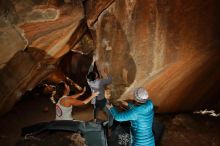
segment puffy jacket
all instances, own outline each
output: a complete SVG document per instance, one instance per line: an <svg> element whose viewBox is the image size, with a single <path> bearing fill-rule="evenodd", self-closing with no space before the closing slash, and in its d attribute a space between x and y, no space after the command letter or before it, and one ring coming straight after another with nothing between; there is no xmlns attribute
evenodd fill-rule
<svg viewBox="0 0 220 146"><path fill-rule="evenodd" d="M136 106L130 103L128 104L130 109L126 111L122 112L118 112L116 108L114 107L110 108L110 112L111 112L116 121L130 121L131 123L132 144L132 146L155 146L155 143L153 134L152 130L153 116L154 118L153 104L151 100L147 100L147 102L141 105Z"/></svg>

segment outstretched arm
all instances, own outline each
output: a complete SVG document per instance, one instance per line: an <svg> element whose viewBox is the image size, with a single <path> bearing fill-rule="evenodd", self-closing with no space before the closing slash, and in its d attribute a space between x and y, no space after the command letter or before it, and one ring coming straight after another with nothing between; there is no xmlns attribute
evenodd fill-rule
<svg viewBox="0 0 220 146"><path fill-rule="evenodd" d="M94 54L93 59L88 71L88 74L93 71L95 62L96 60L96 56Z"/></svg>
<svg viewBox="0 0 220 146"><path fill-rule="evenodd" d="M96 93L92 93L92 95L87 98L86 99L81 101L81 100L76 99L72 99L70 102L71 105L74 106L80 106L84 105L88 103L95 97L100 93L98 92L94 92Z"/></svg>
<svg viewBox="0 0 220 146"><path fill-rule="evenodd" d="M137 118L137 116L134 110L132 109L122 112L118 112L118 111L115 107L111 106L108 105L107 107L110 111L112 115L116 121L127 121L136 120Z"/></svg>
<svg viewBox="0 0 220 146"><path fill-rule="evenodd" d="M71 84L80 91L81 90L83 90L81 89L83 88L76 83Z"/></svg>
<svg viewBox="0 0 220 146"><path fill-rule="evenodd" d="M77 84L78 83L73 82L70 78L66 76L66 80L77 89L80 91L81 89L82 91L82 87Z"/></svg>
<svg viewBox="0 0 220 146"><path fill-rule="evenodd" d="M103 85L107 85L111 83L112 81L112 77L108 75L108 71L109 72L107 68L104 68L102 72L104 79L101 80L101 82Z"/></svg>
<svg viewBox="0 0 220 146"><path fill-rule="evenodd" d="M70 97L74 99L76 99L85 93L86 89L86 87L84 87L82 91L82 92L69 96Z"/></svg>
<svg viewBox="0 0 220 146"><path fill-rule="evenodd" d="M99 92L95 92L93 93L92 94L92 95L84 100L83 101L84 104L86 104L90 102L93 98L99 95Z"/></svg>

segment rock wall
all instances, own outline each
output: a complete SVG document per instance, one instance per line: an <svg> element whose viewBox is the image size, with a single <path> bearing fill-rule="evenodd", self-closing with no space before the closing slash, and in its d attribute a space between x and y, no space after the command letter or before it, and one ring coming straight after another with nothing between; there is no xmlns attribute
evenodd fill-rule
<svg viewBox="0 0 220 146"><path fill-rule="evenodd" d="M20 0L0 0L0 40L1 44L0 49L0 82L2 86L0 88L0 114L4 113L9 110L26 90L30 90L45 77L56 68L57 61L71 50L75 52L86 53L90 53L95 49L98 59L97 64L100 71L104 68L108 67L113 78L113 83L111 86L113 99L124 99L132 96L132 92L136 87L143 86L147 88L151 97L159 112L172 112L189 111L199 108L210 107L216 103L219 108L220 82L220 70L219 66L220 62L220 52L219 48L220 40L220 14L220 2L216 0L203 1L197 0L192 1L188 0L79 0L28 0L24 1ZM69 67L66 63L62 67L68 73L74 72L72 65L78 64L73 61L80 60L80 58L70 58ZM63 61L68 63L68 57ZM87 68L78 68L84 71ZM75 57L78 55L71 55Z"/></svg>
<svg viewBox="0 0 220 146"><path fill-rule="evenodd" d="M28 89L30 92L39 82L41 80L48 75L48 74L56 69L54 65L55 61L55 60L49 58L45 60L46 55L45 52L32 48L30 48L25 51L20 51L16 53L13 57L1 71L0 69L0 80L1 86L0 91L1 95L0 102L0 115L10 110L12 107Z"/></svg>
<svg viewBox="0 0 220 146"><path fill-rule="evenodd" d="M56 69L56 63L58 59L70 50L73 45L77 43L84 33L86 29L86 24L83 5L81 0L68 1L58 0L25 0L27 1L19 0L0 0L0 40L1 44L0 49L0 67L2 68L0 71L0 81L1 85L0 92L0 114L7 112L20 98L26 91L32 89L43 79L50 73Z"/></svg>
<svg viewBox="0 0 220 146"><path fill-rule="evenodd" d="M72 2L65 3L64 1L60 0L42 0L38 1L32 0L23 1L19 0L12 0L8 1L4 0L1 0L0 15L1 18L0 23L0 40L3 44L0 46L1 51L0 62L2 68L13 56L17 51L25 49L27 45L31 47L37 48L44 51L49 55L58 58L64 54L69 51L70 47L68 43L71 37L77 36L76 30L77 30L83 26L84 18L85 17L84 12L83 3L79 0L75 0ZM78 32L80 35L84 32Z"/></svg>
<svg viewBox="0 0 220 146"><path fill-rule="evenodd" d="M219 45L220 41L219 36L220 29L217 27L220 23L219 18L220 6L220 2L215 0L208 1L172 0L117 0L99 15L98 21L91 27L93 33L95 30L97 52L99 59L98 61L100 70L106 66L110 67L113 78L113 97L123 99L132 96L133 89L140 86L144 86L148 89L150 96L160 112L172 112L189 111L207 104L211 101L219 101L220 90L219 81L219 74L220 54Z"/></svg>

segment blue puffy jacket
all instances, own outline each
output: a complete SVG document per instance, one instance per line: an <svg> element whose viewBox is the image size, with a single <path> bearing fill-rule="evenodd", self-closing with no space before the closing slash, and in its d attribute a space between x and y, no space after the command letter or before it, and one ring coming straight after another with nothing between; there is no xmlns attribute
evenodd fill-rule
<svg viewBox="0 0 220 146"><path fill-rule="evenodd" d="M111 112L116 121L130 121L131 123L132 144L132 146L155 146L155 143L153 134L152 130L153 116L154 118L153 104L151 100L147 100L147 102L141 105L137 106L134 105L130 103L128 104L130 109L126 111L122 112L118 112L116 108L114 107L110 108L110 112Z"/></svg>

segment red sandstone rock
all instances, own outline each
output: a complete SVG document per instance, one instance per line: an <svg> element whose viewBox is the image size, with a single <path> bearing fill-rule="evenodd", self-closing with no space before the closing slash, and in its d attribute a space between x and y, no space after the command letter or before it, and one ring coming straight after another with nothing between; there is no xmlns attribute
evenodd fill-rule
<svg viewBox="0 0 220 146"><path fill-rule="evenodd" d="M29 46L41 49L48 53L50 55L57 58L68 52L70 48L69 48L65 46L71 37L77 29L81 26L81 22L84 17L83 7L81 2L80 1L76 1L72 4L73 3L68 4L64 4L60 6L55 8L54 13L56 9L56 15L52 14L56 16L51 21L46 19L46 20L42 19L38 20L40 22L28 22L21 25L19 26L24 30L25 36L29 42ZM54 10L48 6L50 8L42 8L38 9L38 11L43 13L45 11L49 9Z"/></svg>
<svg viewBox="0 0 220 146"><path fill-rule="evenodd" d="M92 28L94 23L95 23L99 16L103 11L104 10L113 2L116 0L88 0L86 1L85 2L85 8L86 12L87 24L89 28Z"/></svg>
<svg viewBox="0 0 220 146"><path fill-rule="evenodd" d="M47 56L44 51L40 51L37 49L26 49L28 50L18 52L15 55L0 72L0 81L1 85L0 92L1 96L0 101L0 114L2 114L6 112L12 108L12 107L20 98L27 90L30 90L34 88L39 82L41 80L51 72L55 69L54 62L56 61L49 58L47 59L43 59Z"/></svg>
<svg viewBox="0 0 220 146"><path fill-rule="evenodd" d="M80 38L84 32L78 31L78 28L83 27L82 30L85 30L86 26L82 25L84 17L84 9L81 0L75 0L70 3L66 1L64 2L58 0L24 1L20 1L16 0L12 1L1 0L0 14L1 19L0 22L0 39L1 43L0 66L3 67L0 72L0 83L3 85L0 88L0 114L4 113L9 110L14 104L26 91L32 89L51 72L55 69L56 58L61 57L71 49L68 43L71 38L75 38L74 42L78 42ZM36 49L29 51L31 50L19 51L25 49L27 45Z"/></svg>
<svg viewBox="0 0 220 146"><path fill-rule="evenodd" d="M12 2L3 0L1 1L0 14L1 18L0 23L0 38L1 44L0 65L1 69L13 56L16 52L20 50L24 50L27 45L31 47L37 48L45 51L49 55L58 58L69 51L70 47L72 47L67 44L71 37L77 42L80 37L76 37L84 33L77 30L82 27L83 31L85 31L86 26L82 24L84 17L84 11L82 3L80 0L75 0L71 3L66 4L58 0L53 0L48 2L47 0L37 1L20 1L16 0Z"/></svg>
<svg viewBox="0 0 220 146"><path fill-rule="evenodd" d="M110 66L113 79L113 97L123 99L132 96L132 92L137 86L145 86L149 91L150 96L153 100L155 105L157 105L160 112L170 112L189 111L202 106L201 103L207 103L211 101L216 101L220 93L219 87L219 78L220 70L216 67L220 65L219 38L220 29L216 27L219 23L219 15L218 17L220 3L216 1L207 1L203 2L197 1L187 1L183 0L175 1L133 0L117 0L106 9L102 12L94 26L96 26L96 45L99 58L99 66L100 70L105 66Z"/></svg>
<svg viewBox="0 0 220 146"><path fill-rule="evenodd" d="M113 77L112 92L112 97L124 99L132 95L133 89L139 86L145 86L149 91L150 97L159 108L159 112L167 112L190 111L196 108L206 106L208 102L211 105L217 102L220 94L219 76L220 72L219 67L220 61L219 42L220 38L219 19L220 2L215 0L205 1L173 0L169 1L165 0L161 1L149 0L90 0L84 1L85 9L81 0L65 1L54 0L28 1L27 2L15 0L11 1L1 0L0 11L0 16L5 19L0 19L0 39L1 43L0 66L3 67L0 72L0 82L2 85L0 88L0 113L7 112L27 89L31 89L52 71L51 65L57 61L51 58L60 58L71 49L87 53L94 49L94 47L88 49L88 44L92 44L94 41L98 58L98 67L100 71L104 68L108 66ZM75 61L80 59L70 57L69 67L76 65ZM28 45L38 50L17 52L24 49ZM83 44L85 38L84 34L89 35L89 43ZM65 71L69 72L70 68L66 67ZM44 55L39 55L42 50ZM81 70L86 71L85 66ZM88 34L87 24L90 31ZM85 17L83 8L86 14L86 20Z"/></svg>

